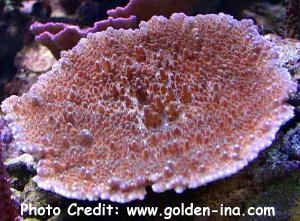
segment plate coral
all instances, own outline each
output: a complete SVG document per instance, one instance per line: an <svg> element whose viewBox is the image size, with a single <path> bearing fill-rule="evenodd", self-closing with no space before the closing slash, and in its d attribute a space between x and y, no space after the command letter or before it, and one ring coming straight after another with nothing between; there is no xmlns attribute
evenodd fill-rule
<svg viewBox="0 0 300 221"><path fill-rule="evenodd" d="M17 146L40 160L37 169L37 175L34 179L41 188L53 191L69 198L94 200L105 199L122 203L144 198L147 186L151 186L156 193L172 189L179 193L188 188L194 188L235 173L257 157L259 151L269 146L280 126L293 116L293 107L287 104L288 94L296 90L296 85L291 79L287 70L279 66L278 54L274 45L259 35L256 27L251 20L238 21L227 15L200 15L189 17L183 14L173 14L170 19L154 16L149 22L141 22L139 29L117 30L110 28L106 31L90 34L71 50L61 53L61 59L53 66L52 70L42 75L29 92L19 97L11 96L3 102L2 107L14 135Z"/></svg>

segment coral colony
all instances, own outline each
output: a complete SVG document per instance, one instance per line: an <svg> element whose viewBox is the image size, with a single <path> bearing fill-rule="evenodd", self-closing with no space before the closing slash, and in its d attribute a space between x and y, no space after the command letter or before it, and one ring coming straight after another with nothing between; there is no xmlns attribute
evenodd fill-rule
<svg viewBox="0 0 300 221"><path fill-rule="evenodd" d="M173 14L170 19L154 16L150 21L141 23L138 29L118 30L109 28L105 31L87 34L72 50L61 52L61 58L48 73L43 74L29 92L19 97L11 96L3 102L2 107L18 147L39 159L37 175L34 179L41 188L55 192L69 198L94 200L105 199L122 203L138 199L143 199L146 193L145 188L150 185L155 192L161 192L172 189L179 193L188 188L195 188L235 173L257 157L259 151L269 146L280 126L293 116L293 107L286 103L289 93L295 91L296 87L287 70L278 66L278 55L273 44L262 38L251 20L238 21L227 15L200 15L189 17L183 14Z"/></svg>

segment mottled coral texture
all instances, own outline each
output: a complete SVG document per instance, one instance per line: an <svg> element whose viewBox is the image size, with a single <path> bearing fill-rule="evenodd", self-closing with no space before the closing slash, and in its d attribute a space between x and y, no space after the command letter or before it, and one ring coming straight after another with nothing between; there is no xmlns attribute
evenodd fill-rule
<svg viewBox="0 0 300 221"><path fill-rule="evenodd" d="M300 30L299 31L300 25L299 26L300 19L300 1L298 0L285 0L286 8L286 37L295 38L299 38Z"/></svg>
<svg viewBox="0 0 300 221"><path fill-rule="evenodd" d="M68 52L63 52L62 57L49 73L44 74L29 92L19 97L13 96L4 101L2 106L14 134L17 145L25 151L40 159L35 180L40 187L71 198L95 200L100 198L120 202L143 199L146 193L145 186L151 186L156 193L171 189L179 193L188 188L194 188L235 173L256 157L259 151L270 145L279 127L293 116L293 107L287 104L288 93L295 90L295 84L290 78L288 71L278 66L278 55L273 44L262 38L251 20L238 21L227 15L199 15L195 17L188 17L183 14L174 14L169 20L163 17L154 17L148 22L142 22L137 30L115 30L110 28L106 31L88 35L87 39L81 39L78 45Z"/></svg>
<svg viewBox="0 0 300 221"><path fill-rule="evenodd" d="M0 137L1 135L0 144L0 220L3 221L10 221L19 220L18 214L15 203L14 202L11 197L12 197L12 194L10 188L10 180L5 167L2 154L4 144L10 141L10 139L6 136L10 136L1 132L5 127L5 120L0 117Z"/></svg>

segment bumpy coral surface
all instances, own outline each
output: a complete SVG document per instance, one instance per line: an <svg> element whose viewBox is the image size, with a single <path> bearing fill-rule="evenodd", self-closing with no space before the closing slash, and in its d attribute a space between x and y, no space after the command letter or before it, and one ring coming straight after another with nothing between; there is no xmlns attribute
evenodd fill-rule
<svg viewBox="0 0 300 221"><path fill-rule="evenodd" d="M20 97L12 96L3 102L2 107L14 135L17 145L25 151L40 159L35 180L40 187L71 198L95 200L100 198L120 202L143 199L146 193L145 187L150 186L157 192L173 189L178 193L187 188L194 188L235 173L256 157L259 151L270 145L279 127L293 116L293 107L287 104L288 93L295 90L295 83L291 81L288 71L278 66L278 54L271 43L260 36L251 20L238 21L225 14L188 17L183 14L174 14L169 20L163 17L154 17L148 22L142 22L137 30L114 30L110 28L107 31L91 34L70 51L62 53L62 57L49 73L44 74L29 92Z"/></svg>

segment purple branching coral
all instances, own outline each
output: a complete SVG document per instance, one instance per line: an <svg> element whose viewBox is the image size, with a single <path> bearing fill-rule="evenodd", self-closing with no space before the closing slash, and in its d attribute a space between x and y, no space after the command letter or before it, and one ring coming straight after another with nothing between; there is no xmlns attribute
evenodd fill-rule
<svg viewBox="0 0 300 221"><path fill-rule="evenodd" d="M8 134L4 134L0 133L1 137L0 144L0 221L8 221L19 220L17 209L15 204L13 200L12 199L12 194L10 188L10 180L5 167L3 160L2 151L4 144L10 142L12 137ZM6 121L1 118L0 119L0 132L4 128L6 123L4 122Z"/></svg>
<svg viewBox="0 0 300 221"><path fill-rule="evenodd" d="M119 28L128 29L137 26L136 17L131 15L129 18L118 18L114 19L109 17L107 20L96 22L93 27L84 29L79 28L78 26L65 24L66 23L48 23L44 24L36 22L32 25L30 29L36 36L35 40L39 43L49 48L53 55L58 59L61 51L70 49L74 47L78 42L82 38L86 37L88 33L92 33L99 32L105 30L109 27L112 27L116 29L121 29Z"/></svg>
<svg viewBox="0 0 300 221"><path fill-rule="evenodd" d="M163 15L168 17L175 12L183 12L187 14L192 14L196 5L200 3L195 0L187 0L185 1L181 0L177 1L171 0L162 0L159 4L155 1L134 0L129 2L127 6L123 8L119 7L118 8L106 11L109 17L105 20L96 22L92 28L81 29L77 26L63 23L49 23L43 24L36 22L31 26L31 30L36 36L36 41L50 49L52 53L57 59L60 58L60 51L67 50L73 48L78 42L82 38L86 37L88 33L93 33L103 31L110 27L117 29L122 29L137 28L140 21L145 21L149 19L154 15ZM144 9L147 8L147 11Z"/></svg>

